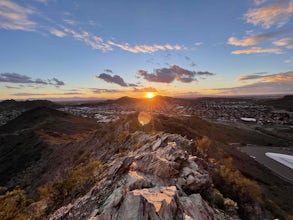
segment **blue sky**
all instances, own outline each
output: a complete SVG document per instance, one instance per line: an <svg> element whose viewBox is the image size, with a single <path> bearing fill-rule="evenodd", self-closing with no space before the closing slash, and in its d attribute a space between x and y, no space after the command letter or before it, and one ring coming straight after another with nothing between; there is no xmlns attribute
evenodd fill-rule
<svg viewBox="0 0 293 220"><path fill-rule="evenodd" d="M0 99L57 98L63 99L82 98L114 98L124 96L142 97L146 91L151 91L163 95L186 97L192 97L212 95L248 95L271 94L293 94L293 0L249 0L237 1L233 0L217 1L211 0L175 1L171 0L161 1L156 0L150 1L129 0L121 1L106 1L86 0L82 1L66 0L0 0Z"/></svg>

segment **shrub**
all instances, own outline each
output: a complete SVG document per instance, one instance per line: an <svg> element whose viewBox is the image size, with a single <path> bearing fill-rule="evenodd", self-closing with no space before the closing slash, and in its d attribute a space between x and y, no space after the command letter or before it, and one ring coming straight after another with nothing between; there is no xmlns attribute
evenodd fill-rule
<svg viewBox="0 0 293 220"><path fill-rule="evenodd" d="M83 194L95 183L96 174L102 171L105 166L99 161L94 161L87 164L81 164L74 168L75 169L70 169L65 172L65 176L63 179L59 179L52 182L48 183L39 189L40 197L49 200L49 207L53 209L75 198L79 195Z"/></svg>
<svg viewBox="0 0 293 220"><path fill-rule="evenodd" d="M26 213L26 208L28 204L24 191L20 189L14 189L16 190L6 192L5 195L1 195L0 198L0 219L2 220L15 219L17 220L28 219L28 215Z"/></svg>
<svg viewBox="0 0 293 220"><path fill-rule="evenodd" d="M198 142L196 142L199 150L203 152L203 153L207 153L209 149L210 149L212 145L212 141L206 136L204 136L200 139L196 141Z"/></svg>

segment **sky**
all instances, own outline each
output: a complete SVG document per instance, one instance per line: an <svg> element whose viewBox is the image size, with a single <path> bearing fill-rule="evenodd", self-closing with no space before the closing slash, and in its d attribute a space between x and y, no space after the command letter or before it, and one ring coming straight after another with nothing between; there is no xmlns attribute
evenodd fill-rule
<svg viewBox="0 0 293 220"><path fill-rule="evenodd" d="M0 0L0 100L9 99L46 99L59 100L82 99L110 99L124 96L143 97L147 91L160 95L191 98L203 96L215 96L293 94L293 0L226 0L222 1L208 0L147 0L104 0Z"/></svg>

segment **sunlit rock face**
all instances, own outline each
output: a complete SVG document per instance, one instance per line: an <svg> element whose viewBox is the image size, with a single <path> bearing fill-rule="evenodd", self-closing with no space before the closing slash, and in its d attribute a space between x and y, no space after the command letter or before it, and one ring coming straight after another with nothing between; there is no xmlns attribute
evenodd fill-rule
<svg viewBox="0 0 293 220"><path fill-rule="evenodd" d="M130 151L126 156L120 157L114 156L110 168L103 179L85 196L80 198L73 203L56 211L49 219L103 219L107 220L114 219L184 219L221 219L221 215L207 204L202 198L199 193L211 186L211 179L206 169L208 166L206 162L195 156L190 155L191 148L195 146L193 142L179 135L162 133L154 135L136 132L135 139L140 143L145 143L142 147L134 151Z"/></svg>

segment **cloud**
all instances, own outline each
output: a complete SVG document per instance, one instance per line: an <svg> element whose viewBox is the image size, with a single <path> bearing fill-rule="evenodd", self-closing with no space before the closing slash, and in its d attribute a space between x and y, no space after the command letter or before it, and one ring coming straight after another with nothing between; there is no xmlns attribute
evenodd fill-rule
<svg viewBox="0 0 293 220"><path fill-rule="evenodd" d="M48 94L38 93L40 94L34 93L13 93L15 94L11 94L9 95L18 96L45 96Z"/></svg>
<svg viewBox="0 0 293 220"><path fill-rule="evenodd" d="M260 78L262 81L269 82L289 82L293 83L293 71L289 72L281 73L276 74L268 75L266 75Z"/></svg>
<svg viewBox="0 0 293 220"><path fill-rule="evenodd" d="M256 47L252 47L250 48L244 49L232 51L231 53L234 54L238 55L241 54L247 54L264 53L281 54L283 53L281 49L277 48L264 48Z"/></svg>
<svg viewBox="0 0 293 220"><path fill-rule="evenodd" d="M279 73L275 74L265 75L267 73L260 72L262 73L256 73L245 75L239 77L238 80L242 81L247 80L256 80L258 81L252 83L237 87L214 89L216 90L220 90L224 91L225 94L260 94L270 94L279 93L277 94L286 93L292 93L293 91L293 71L288 71L290 72Z"/></svg>
<svg viewBox="0 0 293 220"><path fill-rule="evenodd" d="M250 23L256 26L261 26L266 29L270 28L271 26L275 26L280 27L286 24L290 19L290 18L293 14L293 0L288 0L290 1L286 1L274 3L263 7L252 9L249 10L244 16L246 20L247 23Z"/></svg>
<svg viewBox="0 0 293 220"><path fill-rule="evenodd" d="M63 21L68 24L70 25L74 25L77 23L73 20L69 19L64 19Z"/></svg>
<svg viewBox="0 0 293 220"><path fill-rule="evenodd" d="M63 32L54 28L53 27L50 31L50 33L58 37L62 38L66 36L66 33Z"/></svg>
<svg viewBox="0 0 293 220"><path fill-rule="evenodd" d="M121 76L116 75L112 76L108 74L104 73L101 74L97 76L96 77L105 81L109 83L114 83L119 85L123 87L127 87L128 86L123 79L124 78L119 77Z"/></svg>
<svg viewBox="0 0 293 220"><path fill-rule="evenodd" d="M9 0L0 0L0 29L16 30L31 31L39 31L41 32L45 30L51 34L58 37L62 38L68 36L70 36L77 40L84 42L87 45L96 50L100 50L104 52L113 50L113 48L119 48L119 49L133 53L152 53L158 51L183 50L183 47L179 45L175 45L165 44L164 45L154 44L153 45L139 44L133 46L128 43L118 43L111 40L106 41L101 37L90 33L86 31L78 31L68 27L60 25L56 29L56 23L49 18L42 15L33 9L28 7L26 8ZM50 27L46 27L39 25L34 21L29 18L33 15L37 16L55 26ZM78 23L74 21L69 19L64 19L63 22L64 24L72 26ZM34 0L40 3L48 4L49 0Z"/></svg>
<svg viewBox="0 0 293 220"><path fill-rule="evenodd" d="M30 77L23 75L22 75L15 73L1 73L0 76L0 82L18 83L34 83L34 82Z"/></svg>
<svg viewBox="0 0 293 220"><path fill-rule="evenodd" d="M249 80L253 80L258 79L259 81L266 82L290 82L290 80L293 84L293 71L290 72L280 73L268 75L264 75L267 74L263 72L259 73L254 73L246 75L241 76L237 79L240 81Z"/></svg>
<svg viewBox="0 0 293 220"><path fill-rule="evenodd" d="M10 89L20 89L20 87L13 86L7 85L5 85L5 88Z"/></svg>
<svg viewBox="0 0 293 220"><path fill-rule="evenodd" d="M34 0L34 1L47 5L50 0Z"/></svg>
<svg viewBox="0 0 293 220"><path fill-rule="evenodd" d="M265 73L266 75L266 72L260 72L258 73L254 73L246 75L241 76L237 79L240 81L250 80L254 79L258 79L262 78Z"/></svg>
<svg viewBox="0 0 293 220"><path fill-rule="evenodd" d="M196 73L196 74L202 76L202 75L209 76L215 75L216 74L206 71L199 71L197 72Z"/></svg>
<svg viewBox="0 0 293 220"><path fill-rule="evenodd" d="M254 4L257 6L258 6L266 2L268 0L254 0Z"/></svg>
<svg viewBox="0 0 293 220"><path fill-rule="evenodd" d="M229 38L227 43L231 45L238 46L251 46L265 41L272 40L274 39L277 34L273 33L268 33L266 34L261 34L255 35L251 37L246 37L242 39L238 39L234 37L231 37Z"/></svg>
<svg viewBox="0 0 293 220"><path fill-rule="evenodd" d="M66 92L62 94L67 95L80 95L84 93L79 92Z"/></svg>
<svg viewBox="0 0 293 220"><path fill-rule="evenodd" d="M64 32L72 36L74 39L82 41L93 49L100 50L104 52L113 50L111 46L109 44L105 43L101 37L94 35L90 34L90 33L85 31L81 32L76 32L76 31L65 27L63 30Z"/></svg>
<svg viewBox="0 0 293 220"><path fill-rule="evenodd" d="M287 82L281 81L283 82L258 82L242 86L237 87L227 88L214 89L214 90L221 91L222 94L231 95L243 95L254 94L252 95L259 94L292 94L293 92L293 82L291 81Z"/></svg>
<svg viewBox="0 0 293 220"><path fill-rule="evenodd" d="M203 45L203 42L197 42L196 41L195 46L199 46Z"/></svg>
<svg viewBox="0 0 293 220"><path fill-rule="evenodd" d="M273 42L276 46L280 46L284 47L288 49L293 49L293 37L289 37L287 38L283 38L277 41Z"/></svg>
<svg viewBox="0 0 293 220"><path fill-rule="evenodd" d="M34 31L36 26L35 22L29 19L29 16L35 13L33 9L23 7L19 5L8 0L1 0L0 3L0 28L10 30Z"/></svg>
<svg viewBox="0 0 293 220"><path fill-rule="evenodd" d="M173 65L169 68L167 68L155 69L153 73L148 73L147 71L143 70L139 70L138 69L137 74L141 76L146 80L151 82L168 83L172 83L174 80L179 81L185 83L189 83L198 80L194 77L197 75L214 75L213 73L207 72L197 72L184 69L179 66L175 65Z"/></svg>
<svg viewBox="0 0 293 220"><path fill-rule="evenodd" d="M96 76L96 78L104 80L105 82L117 84L123 87L133 87L138 85L135 84L128 84L125 82L123 78L117 75L112 76L112 75L106 73L102 73L102 74Z"/></svg>
<svg viewBox="0 0 293 220"><path fill-rule="evenodd" d="M57 79L57 78L53 78L50 80L49 81L51 85L60 86L65 85L65 83L64 82Z"/></svg>
<svg viewBox="0 0 293 220"><path fill-rule="evenodd" d="M131 46L131 45L127 43L121 44L111 41L106 42L111 46L117 47L123 50L133 53L152 53L161 50L161 51L170 50L181 50L182 48L181 46L177 45L173 45L173 46L169 44L163 45L139 45Z"/></svg>
<svg viewBox="0 0 293 220"><path fill-rule="evenodd" d="M92 92L96 94L109 93L118 93L123 92L121 90L107 89L94 89L96 88L92 89Z"/></svg>
<svg viewBox="0 0 293 220"><path fill-rule="evenodd" d="M147 87L143 88L135 88L134 87L133 92L158 92L158 90L156 88L152 87Z"/></svg>
<svg viewBox="0 0 293 220"><path fill-rule="evenodd" d="M293 63L293 57L291 57L286 59L285 58L284 63Z"/></svg>
<svg viewBox="0 0 293 220"><path fill-rule="evenodd" d="M31 77L24 75L23 75L16 73L0 73L0 84L1 82L12 83L19 83L26 84L51 85L58 87L65 84L64 82L57 79L58 78L53 78L48 80L38 79L32 79Z"/></svg>
<svg viewBox="0 0 293 220"><path fill-rule="evenodd" d="M114 72L110 69L106 69L103 71L110 74L111 73L112 73Z"/></svg>
<svg viewBox="0 0 293 220"><path fill-rule="evenodd" d="M235 38L236 37L231 37L229 38L227 43L234 46L250 46L267 41L273 40L278 36L285 34L289 34L293 32L293 29L291 28L280 31L270 32L261 34L257 34L252 36L245 37L241 39Z"/></svg>

